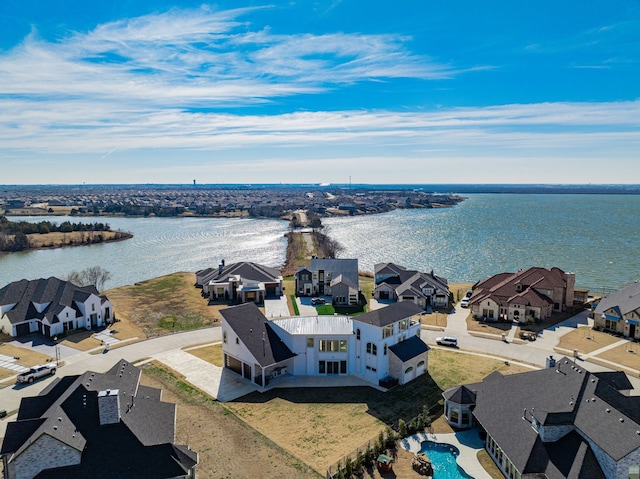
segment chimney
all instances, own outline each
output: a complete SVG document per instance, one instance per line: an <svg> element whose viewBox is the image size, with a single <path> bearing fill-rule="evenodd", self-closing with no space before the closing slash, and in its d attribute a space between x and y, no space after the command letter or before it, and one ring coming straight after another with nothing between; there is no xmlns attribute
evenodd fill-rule
<svg viewBox="0 0 640 479"><path fill-rule="evenodd" d="M98 392L98 404L100 425L113 424L120 422L120 415L119 392L118 388L113 390L107 389L107 390Z"/></svg>
<svg viewBox="0 0 640 479"><path fill-rule="evenodd" d="M556 364L556 360L550 355L546 360L546 368L555 368Z"/></svg>

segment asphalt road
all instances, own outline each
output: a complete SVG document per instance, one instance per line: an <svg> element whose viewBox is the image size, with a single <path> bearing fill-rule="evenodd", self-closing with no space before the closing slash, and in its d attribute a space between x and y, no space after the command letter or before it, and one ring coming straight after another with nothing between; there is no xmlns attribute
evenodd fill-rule
<svg viewBox="0 0 640 479"><path fill-rule="evenodd" d="M489 338L473 336L468 333L466 327L466 318L469 311L459 307L447 316L447 327L443 330L422 329L421 336L424 341L436 348L436 337L441 336L455 336L458 340L458 350L462 353L478 354L510 361L536 365L544 367L547 359L551 354L557 359L563 356L553 351L560 338L578 324L588 324L587 311L551 328L543 331L535 342L516 343L509 340L508 335L505 341L498 338ZM115 348L106 353L98 353L78 352L64 357L64 366L59 369L58 375L72 375L81 374L87 371L105 372L121 359L133 362L147 358L159 353L177 350L190 345L207 343L221 340L221 327L214 327L165 336ZM18 409L22 397L38 395L55 377L48 377L28 385L12 384L0 389L0 408L10 412ZM586 361L580 361L581 366L590 371L600 371L608 369ZM0 437L4 436L7 422L16 419L13 415L0 420ZM629 377L636 388L640 390L640 379Z"/></svg>

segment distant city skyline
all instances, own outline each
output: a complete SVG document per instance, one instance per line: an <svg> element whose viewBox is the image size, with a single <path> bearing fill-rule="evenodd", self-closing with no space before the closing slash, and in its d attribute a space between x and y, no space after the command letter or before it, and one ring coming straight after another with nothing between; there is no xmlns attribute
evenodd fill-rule
<svg viewBox="0 0 640 479"><path fill-rule="evenodd" d="M97 2L93 0L7 0L0 3L0 184L200 184L334 183L395 184L640 184L640 5L634 0L622 0L616 3L543 0L539 2L408 2L402 5L375 0L295 1L283 5L258 1L175 1Z"/></svg>

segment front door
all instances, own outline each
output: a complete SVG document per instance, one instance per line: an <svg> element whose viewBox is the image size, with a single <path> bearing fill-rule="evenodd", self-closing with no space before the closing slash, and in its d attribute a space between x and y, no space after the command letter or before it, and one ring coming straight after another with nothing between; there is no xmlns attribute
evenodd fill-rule
<svg viewBox="0 0 640 479"><path fill-rule="evenodd" d="M629 324L629 337L633 339L634 337L635 339L636 329L636 325L632 324Z"/></svg>

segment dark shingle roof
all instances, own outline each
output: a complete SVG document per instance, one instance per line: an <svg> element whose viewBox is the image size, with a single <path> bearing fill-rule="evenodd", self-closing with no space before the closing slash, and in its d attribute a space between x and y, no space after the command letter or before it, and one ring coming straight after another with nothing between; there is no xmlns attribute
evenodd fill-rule
<svg viewBox="0 0 640 479"><path fill-rule="evenodd" d="M84 302L90 295L99 295L94 285L80 287L68 281L64 281L54 277L50 277L46 279L16 281L0 289L0 305L7 305L14 304L15 306L10 310L6 314L12 324L20 323L32 319L40 319L47 317L50 322L57 322L54 317L66 307L70 307L78 311L75 301ZM39 313L33 304L46 304L51 303Z"/></svg>
<svg viewBox="0 0 640 479"><path fill-rule="evenodd" d="M221 310L220 313L223 319L248 349L260 366L265 367L285 360L295 356L273 329L266 318L255 304L251 302Z"/></svg>
<svg viewBox="0 0 640 479"><path fill-rule="evenodd" d="M447 400L456 404L463 405L468 405L475 404L476 400L476 394L464 385L452 388L451 388L444 392L443 395Z"/></svg>
<svg viewBox="0 0 640 479"><path fill-rule="evenodd" d="M589 477L580 475L586 464L592 462L593 454L585 441L585 446L568 439L554 443L543 443L531 424L533 416L541 426L558 426L575 427L607 454L617 460L640 448L640 436L636 433L640 428L640 397L626 396L592 374L565 358L557 362L556 368L504 376L493 374L480 383L465 385L476 394L475 418L497 442L520 472L542 473L547 464L558 471L547 470L548 477ZM574 455L580 453L585 463L581 464L574 463L565 467L560 465L562 454L567 454L569 449ZM568 468L578 475L570 476L557 475ZM592 477L604 477L598 473Z"/></svg>
<svg viewBox="0 0 640 479"><path fill-rule="evenodd" d="M417 336L413 336L390 347L388 349L403 362L408 361L430 350L429 346L425 343Z"/></svg>
<svg viewBox="0 0 640 479"><path fill-rule="evenodd" d="M67 479L84 478L136 477L142 479L157 479L181 477L197 463L197 454L185 447L174 445L175 404L159 402L159 390L139 386L140 370L125 361L120 361L104 374L89 371L80 376L59 379L43 391L42 396L22 399L17 421L8 424L9 434L5 437L1 452L9 455L9 461L30 447L31 443L44 433L71 447L83 452L80 465L42 471L35 477L43 479L63 478ZM118 389L120 402L120 422L113 424L100 426L98 408L98 392L105 389ZM108 445L110 460L105 460L104 445Z"/></svg>
<svg viewBox="0 0 640 479"><path fill-rule="evenodd" d="M372 324L379 327L383 327L403 319L409 318L424 312L423 308L410 301L403 301L357 316L353 316L353 321L369 324Z"/></svg>
<svg viewBox="0 0 640 479"><path fill-rule="evenodd" d="M277 281L281 278L281 274L277 269L251 262L240 262L227 265L223 267L222 271L216 269L203 277L203 283L207 283L211 281L216 282L226 282L230 277L239 276L249 280L268 283Z"/></svg>

